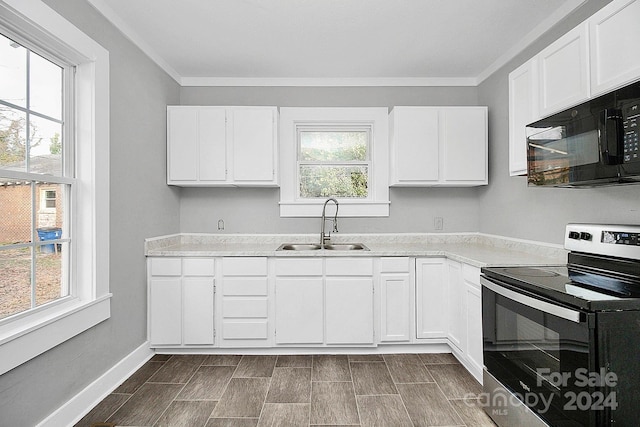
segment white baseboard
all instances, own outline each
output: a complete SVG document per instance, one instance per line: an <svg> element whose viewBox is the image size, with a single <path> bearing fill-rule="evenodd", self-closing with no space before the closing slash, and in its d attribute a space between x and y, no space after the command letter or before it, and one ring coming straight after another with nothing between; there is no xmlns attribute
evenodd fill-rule
<svg viewBox="0 0 640 427"><path fill-rule="evenodd" d="M93 408L150 359L155 353L150 348L148 342L145 342L97 379L38 424L37 427L49 427L72 426L88 413Z"/></svg>

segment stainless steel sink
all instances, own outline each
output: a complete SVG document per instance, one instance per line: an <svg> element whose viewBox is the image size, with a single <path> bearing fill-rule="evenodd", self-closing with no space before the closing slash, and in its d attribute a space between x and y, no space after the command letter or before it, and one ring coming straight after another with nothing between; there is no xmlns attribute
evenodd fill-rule
<svg viewBox="0 0 640 427"><path fill-rule="evenodd" d="M364 244L358 243L330 243L324 245L324 249L329 250L340 251L344 251L361 250L368 251L369 249ZM292 243L284 243L276 249L279 251L299 251L320 250L322 245L318 244Z"/></svg>
<svg viewBox="0 0 640 427"><path fill-rule="evenodd" d="M297 244L283 244L277 249L278 251L282 250L289 251L299 251L318 250L322 248L319 244L305 244L299 243L301 244L295 243Z"/></svg>
<svg viewBox="0 0 640 427"><path fill-rule="evenodd" d="M368 251L369 249L364 244L358 243L337 243L333 244L327 244L325 245L325 249L330 250L348 251L357 250L361 250Z"/></svg>

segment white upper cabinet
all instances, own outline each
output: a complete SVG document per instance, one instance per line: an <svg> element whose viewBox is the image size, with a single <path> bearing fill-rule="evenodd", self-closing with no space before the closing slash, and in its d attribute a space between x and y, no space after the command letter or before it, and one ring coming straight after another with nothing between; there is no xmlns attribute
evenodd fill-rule
<svg viewBox="0 0 640 427"><path fill-rule="evenodd" d="M390 114L391 165L390 186L474 186L487 184L487 107L395 107Z"/></svg>
<svg viewBox="0 0 640 427"><path fill-rule="evenodd" d="M277 186L277 107L227 107L195 106L167 106L167 183L171 185L186 186Z"/></svg>
<svg viewBox="0 0 640 427"><path fill-rule="evenodd" d="M589 34L591 57L591 90L593 95L598 95L624 85L640 78L640 56L637 51L637 43L640 38L640 0L615 0L594 14L589 20Z"/></svg>
<svg viewBox="0 0 640 427"><path fill-rule="evenodd" d="M587 30L588 26L586 22L573 29L546 48L538 55L539 73L540 116L546 116L561 110L571 105L577 104L588 99L590 95L589 70L589 43Z"/></svg>
<svg viewBox="0 0 640 427"><path fill-rule="evenodd" d="M525 129L527 125L539 119L538 96L538 88L537 69L538 63L537 58L533 58L509 74L509 172L511 176L522 175L527 175L527 150Z"/></svg>

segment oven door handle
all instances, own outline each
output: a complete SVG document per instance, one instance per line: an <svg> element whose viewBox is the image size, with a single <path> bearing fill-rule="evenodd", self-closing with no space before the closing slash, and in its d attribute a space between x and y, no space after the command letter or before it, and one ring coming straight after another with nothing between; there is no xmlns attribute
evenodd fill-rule
<svg viewBox="0 0 640 427"><path fill-rule="evenodd" d="M581 312L530 297L499 285L481 276L481 284L485 287L496 293L501 295L506 298L520 303L543 312L549 314L580 324Z"/></svg>

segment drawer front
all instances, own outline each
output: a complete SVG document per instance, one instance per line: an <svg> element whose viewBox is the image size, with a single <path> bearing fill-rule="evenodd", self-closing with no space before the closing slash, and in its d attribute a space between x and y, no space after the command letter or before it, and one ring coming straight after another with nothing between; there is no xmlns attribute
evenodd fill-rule
<svg viewBox="0 0 640 427"><path fill-rule="evenodd" d="M214 259L212 258L184 258L183 261L183 270L185 276L212 276L215 274Z"/></svg>
<svg viewBox="0 0 640 427"><path fill-rule="evenodd" d="M225 319L230 318L266 318L268 315L268 301L264 298L232 298L224 298L223 303L222 314Z"/></svg>
<svg viewBox="0 0 640 427"><path fill-rule="evenodd" d="M228 296L267 296L268 290L268 282L267 278L257 278L253 277L243 278L231 278L225 277L223 280L223 295Z"/></svg>
<svg viewBox="0 0 640 427"><path fill-rule="evenodd" d="M369 258L326 258L326 276L369 276L373 274L373 259Z"/></svg>
<svg viewBox="0 0 640 427"><path fill-rule="evenodd" d="M406 273L410 271L410 259L407 257L388 257L380 259L380 273Z"/></svg>
<svg viewBox="0 0 640 427"><path fill-rule="evenodd" d="M475 285L480 289L480 272L481 274L480 268L466 264L462 264L462 268L463 276L464 280L470 283Z"/></svg>
<svg viewBox="0 0 640 427"><path fill-rule="evenodd" d="M181 265L181 258L150 258L150 265L151 275L156 276L180 276L182 272Z"/></svg>
<svg viewBox="0 0 640 427"><path fill-rule="evenodd" d="M275 272L276 276L321 276L323 273L323 262L322 258L296 258L294 259L276 259L275 268Z"/></svg>
<svg viewBox="0 0 640 427"><path fill-rule="evenodd" d="M228 340L245 340L249 339L264 340L268 338L267 320L245 321L223 320L223 339Z"/></svg>
<svg viewBox="0 0 640 427"><path fill-rule="evenodd" d="M267 257L227 257L222 259L222 272L224 276L267 276Z"/></svg>

